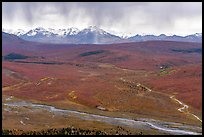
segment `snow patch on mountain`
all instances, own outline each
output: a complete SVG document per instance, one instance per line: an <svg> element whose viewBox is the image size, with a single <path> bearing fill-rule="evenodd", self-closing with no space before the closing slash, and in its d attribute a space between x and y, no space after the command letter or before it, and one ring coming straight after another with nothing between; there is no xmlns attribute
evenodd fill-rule
<svg viewBox="0 0 204 137"><path fill-rule="evenodd" d="M81 33L85 33L86 34L92 32L90 33L94 33L102 35L107 35L109 34L105 31L95 26L89 26L89 27L82 30Z"/></svg>
<svg viewBox="0 0 204 137"><path fill-rule="evenodd" d="M13 34L18 36L22 35L26 33L27 32L21 29L14 30L10 29L4 29L3 27L2 32L10 33L8 34Z"/></svg>
<svg viewBox="0 0 204 137"><path fill-rule="evenodd" d="M41 42L69 43L77 43L77 44L81 43L86 44L86 43L90 44L95 43L103 43L126 42L135 42L153 40L158 40L179 41L198 42L202 42L202 33L197 33L185 36L171 35L159 34L161 35L149 34L145 34L145 33L133 35L134 34L129 34L121 33L118 36L119 32L114 32L113 30L109 32L105 31L102 29L96 26L90 26L81 30L78 29L73 27L65 29L58 29L48 28L38 27L34 29L27 31L27 32L21 29L16 30L8 29L3 29L2 27L2 32L6 32L7 33L16 35L25 40Z"/></svg>
<svg viewBox="0 0 204 137"><path fill-rule="evenodd" d="M73 28L63 29L56 29L48 28L48 32L49 31L56 35L60 37L64 37L68 35L77 35L78 34L80 30L76 28L71 27Z"/></svg>
<svg viewBox="0 0 204 137"><path fill-rule="evenodd" d="M194 35L197 37L202 37L202 33L195 33Z"/></svg>

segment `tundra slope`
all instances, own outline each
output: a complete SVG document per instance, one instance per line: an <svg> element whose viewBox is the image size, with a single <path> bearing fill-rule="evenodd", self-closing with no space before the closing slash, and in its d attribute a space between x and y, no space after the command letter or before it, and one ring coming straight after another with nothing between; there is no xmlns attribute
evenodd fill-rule
<svg viewBox="0 0 204 137"><path fill-rule="evenodd" d="M14 42L3 39L3 60L2 67L4 71L2 72L3 86L3 95L7 95L27 101L48 105L62 109L68 109L101 115L102 114L108 116L136 119L134 118L148 118L165 121L182 123L183 125L202 126L202 121L198 120L195 116L202 120L201 75L202 75L201 66L201 44L197 43L161 41L151 41L135 43L114 44L106 45L74 45L46 44L30 42L21 40ZM178 111L181 107L179 103L169 97L173 96L180 101L189 106L188 111L196 116ZM9 123L8 121L16 118L12 117L3 119L3 123ZM9 112L3 112L3 117L9 117ZM27 57L23 59L16 58L16 55ZM5 58L10 56L15 55L10 61ZM2 124L7 128L9 125ZM54 123L58 122L55 119Z"/></svg>

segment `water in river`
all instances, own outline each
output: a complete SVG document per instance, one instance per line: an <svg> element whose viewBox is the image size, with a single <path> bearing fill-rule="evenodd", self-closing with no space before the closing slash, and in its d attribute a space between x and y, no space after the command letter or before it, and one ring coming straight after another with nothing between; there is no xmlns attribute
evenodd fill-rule
<svg viewBox="0 0 204 137"><path fill-rule="evenodd" d="M51 112L55 114L56 115L58 114L72 116L80 118L86 120L98 121L103 122L110 124L122 126L127 126L132 128L143 129L151 129L151 128L164 132L171 134L182 135L201 135L202 133L202 128L198 127L180 124L171 122L166 122L157 120L142 118L144 119L139 119L135 120L126 118L121 118L105 116L93 114L82 112L72 110L68 110L56 108L53 106L51 106L39 104L30 103L30 102L21 101L19 102L14 102L4 103L4 105L11 107L20 107L27 106L33 108L43 109ZM176 128L172 128L172 125L176 125L178 127Z"/></svg>

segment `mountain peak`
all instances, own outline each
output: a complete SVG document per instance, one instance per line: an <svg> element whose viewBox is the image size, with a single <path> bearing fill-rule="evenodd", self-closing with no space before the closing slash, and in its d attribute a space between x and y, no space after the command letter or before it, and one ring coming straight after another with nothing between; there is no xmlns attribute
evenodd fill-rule
<svg viewBox="0 0 204 137"><path fill-rule="evenodd" d="M161 34L158 36L162 37L166 37L166 35L165 34Z"/></svg>
<svg viewBox="0 0 204 137"><path fill-rule="evenodd" d="M96 26L90 26L86 29L90 29L91 31L95 31L100 30L100 28Z"/></svg>
<svg viewBox="0 0 204 137"><path fill-rule="evenodd" d="M194 35L198 37L202 37L202 33L195 33Z"/></svg>
<svg viewBox="0 0 204 137"><path fill-rule="evenodd" d="M107 32L103 30L96 26L89 26L90 27L83 29L85 30L81 30L83 31L81 32L90 33L88 32L95 33L103 35L109 34Z"/></svg>
<svg viewBox="0 0 204 137"><path fill-rule="evenodd" d="M45 31L46 30L42 27L38 27L33 30L41 31Z"/></svg>
<svg viewBox="0 0 204 137"><path fill-rule="evenodd" d="M80 30L78 28L72 27L67 29L67 34L71 35L75 35L79 33Z"/></svg>
<svg viewBox="0 0 204 137"><path fill-rule="evenodd" d="M24 30L20 29L15 30L7 29L2 28L2 31L7 33L12 34L19 36L25 34L26 32Z"/></svg>
<svg viewBox="0 0 204 137"><path fill-rule="evenodd" d="M38 27L36 28L31 30L24 35L30 36L34 36L40 34L47 36L49 36L53 34L53 33L49 31L42 27Z"/></svg>

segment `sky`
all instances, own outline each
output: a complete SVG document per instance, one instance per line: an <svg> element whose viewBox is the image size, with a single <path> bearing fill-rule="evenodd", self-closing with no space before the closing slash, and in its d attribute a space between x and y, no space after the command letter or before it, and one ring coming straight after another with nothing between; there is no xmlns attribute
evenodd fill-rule
<svg viewBox="0 0 204 137"><path fill-rule="evenodd" d="M2 2L2 28L15 30L22 29L26 31L39 27L59 29L65 28L75 27L81 30L90 26L96 26L106 31L120 36L123 35L130 36L138 34L152 34L157 35L161 34L172 35L174 34L184 36L190 34L198 33L202 33L202 2L64 2Z"/></svg>

